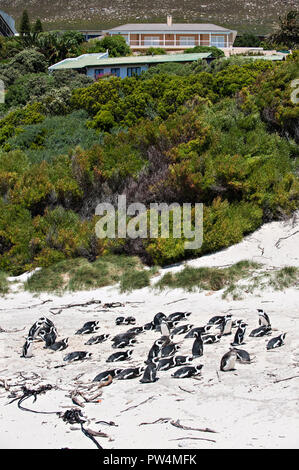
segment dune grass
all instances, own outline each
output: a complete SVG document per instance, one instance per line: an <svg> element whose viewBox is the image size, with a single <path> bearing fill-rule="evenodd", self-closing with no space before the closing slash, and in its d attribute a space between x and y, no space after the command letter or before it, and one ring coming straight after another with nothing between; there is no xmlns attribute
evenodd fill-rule
<svg viewBox="0 0 299 470"><path fill-rule="evenodd" d="M2 271L0 271L0 295L2 296L8 293L9 291L9 284L7 279L8 275L8 274Z"/></svg>
<svg viewBox="0 0 299 470"><path fill-rule="evenodd" d="M261 267L260 264L248 260L244 260L226 268L222 268L212 267L214 268L205 267L195 268L187 266L182 270L176 273L166 273L155 286L157 288L161 290L168 288L181 288L190 292L196 290L210 290L217 291L222 289L241 279L249 276L252 271Z"/></svg>
<svg viewBox="0 0 299 470"><path fill-rule="evenodd" d="M151 270L146 271L139 258L122 255L106 255L91 263L83 258L68 260L63 261L49 267L43 268L35 273L24 283L24 289L34 293L45 292L62 293L66 291L72 291L89 290L115 284L120 282L122 292L130 290L142 288L150 284Z"/></svg>

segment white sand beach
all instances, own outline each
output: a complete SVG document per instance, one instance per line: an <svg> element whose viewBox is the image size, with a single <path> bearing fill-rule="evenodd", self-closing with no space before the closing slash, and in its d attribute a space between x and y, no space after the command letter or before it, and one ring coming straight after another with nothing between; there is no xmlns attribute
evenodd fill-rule
<svg viewBox="0 0 299 470"><path fill-rule="evenodd" d="M158 311L167 314L177 311L191 311L188 323L202 327L213 315L222 315L230 311L235 319L244 319L248 324L243 348L256 358L251 364L236 363L236 371L220 372L220 359L229 349L234 335L222 337L219 343L204 346L204 356L194 360L194 364L203 364L201 376L185 379L171 378L174 369L158 373L159 381L143 385L138 379L115 381L102 389L102 396L91 403L85 402L81 409L87 428L107 435L95 437L104 449L279 449L299 447L298 427L299 423L299 285L279 292L271 289L244 294L243 300L222 299L222 291L187 292L180 289L159 291L146 288L122 295L116 286L58 296L47 294L35 296L21 289L24 275L13 285L13 291L0 300L0 353L0 449L95 449L95 444L82 433L78 424L69 425L55 414L37 414L19 409L9 396L19 386L35 387L51 383L52 390L24 401L23 406L38 411L65 411L78 406L73 403L69 395L79 387L89 387L97 374L110 368L142 365L152 344L160 335L154 331L147 331L137 336L137 343L130 361L111 364L105 361L113 351L110 339L102 344L84 345L91 335L73 335L86 321L100 320L99 334L108 333L113 336L131 327L115 325L115 317L122 315L135 317L137 326L150 322ZM217 253L161 270L162 274L170 270L174 272L186 266L226 266L247 258L264 264L266 268L290 266L299 266L299 213L286 222L268 223L236 245ZM46 316L54 322L60 338L69 338L69 346L65 351L55 352L43 348L43 342L34 343L33 358L21 358L21 350L30 327L40 316ZM287 332L285 345L272 351L265 350L270 337L249 338L250 331L258 326L257 308L263 308L270 317L273 330L271 338ZM67 304L82 304L91 300L101 300L102 304L110 302L123 302L125 307L105 309L95 304L51 311ZM72 351L87 351L92 353L91 359L68 364L62 360L65 354ZM180 354L191 354L193 340L178 334L173 341L181 343ZM173 425L178 420L181 425L191 429L184 429ZM114 422L112 426L97 421ZM199 431L208 428L214 432Z"/></svg>

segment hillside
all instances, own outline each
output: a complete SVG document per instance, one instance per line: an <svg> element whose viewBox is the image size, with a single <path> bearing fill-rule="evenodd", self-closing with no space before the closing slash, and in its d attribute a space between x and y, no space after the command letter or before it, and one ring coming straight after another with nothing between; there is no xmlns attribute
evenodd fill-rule
<svg viewBox="0 0 299 470"><path fill-rule="evenodd" d="M109 27L128 22L157 22L164 21L168 13L173 15L174 21L179 22L212 22L243 31L249 31L262 34L271 31L278 16L296 8L296 0L273 1L267 0L262 2L254 1L235 0L202 2L195 0L184 1L170 0L161 1L157 0L138 2L134 0L116 0L112 3L107 0L93 0L79 2L75 0L29 0L25 2L21 0L0 0L0 8L13 16L18 21L24 8L27 8L33 20L39 17L45 24L47 29L60 28L85 28L89 29Z"/></svg>

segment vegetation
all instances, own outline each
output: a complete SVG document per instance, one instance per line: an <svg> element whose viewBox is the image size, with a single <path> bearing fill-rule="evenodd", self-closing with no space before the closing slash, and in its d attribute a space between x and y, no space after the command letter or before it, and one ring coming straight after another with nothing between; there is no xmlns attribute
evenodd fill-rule
<svg viewBox="0 0 299 470"><path fill-rule="evenodd" d="M2 296L8 293L9 291L9 283L7 279L8 276L6 272L0 271L0 296Z"/></svg>
<svg viewBox="0 0 299 470"><path fill-rule="evenodd" d="M82 285L88 289L88 279L94 277L97 286L109 279L102 274L108 256L133 255L150 265L166 265L180 260L213 252L240 241L244 235L258 228L263 222L288 216L298 207L299 189L296 165L298 161L298 106L290 100L293 79L297 78L298 52L294 52L285 63L237 58L217 58L210 65L201 61L191 64L168 64L153 67L141 76L122 79L115 77L94 82L80 73L63 71L48 75L47 68L53 61L70 54L77 54L85 45L79 33L37 33L37 45L28 47L22 40L8 47L9 40L0 43L7 57L0 64L0 77L6 84L6 99L0 110L0 270L16 275L41 266L40 276L45 272L55 287L56 279L51 269L61 269L61 275L67 273L65 286L70 289ZM101 240L96 237L95 226L98 220L94 210L99 202L115 202L118 194L125 194L128 202L141 202L149 209L150 202L204 203L204 242L198 250L184 250L185 237ZM152 271L138 268L136 273L119 269L117 280L124 289L148 285ZM81 271L74 273L77 259ZM90 47L100 47L96 41ZM86 275L86 285L81 281Z"/></svg>
<svg viewBox="0 0 299 470"><path fill-rule="evenodd" d="M65 291L90 290L113 284L120 282L120 288L122 292L139 289L149 285L151 272L144 270L138 258L119 255L104 255L92 264L83 258L62 261L51 266L37 271L25 282L24 286L26 290L36 293L45 292L53 292L62 294Z"/></svg>

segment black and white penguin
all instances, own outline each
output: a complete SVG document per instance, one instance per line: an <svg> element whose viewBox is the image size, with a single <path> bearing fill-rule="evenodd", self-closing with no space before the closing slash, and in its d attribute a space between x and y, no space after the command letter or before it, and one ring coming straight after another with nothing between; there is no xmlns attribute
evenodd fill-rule
<svg viewBox="0 0 299 470"><path fill-rule="evenodd" d="M94 336L89 339L86 343L83 344L88 345L98 344L103 342L107 340L110 336L109 334L101 334L103 335Z"/></svg>
<svg viewBox="0 0 299 470"><path fill-rule="evenodd" d="M136 321L136 320L133 316L129 316L125 318L124 323L124 324L129 325L135 325Z"/></svg>
<svg viewBox="0 0 299 470"><path fill-rule="evenodd" d="M162 320L162 319L166 319L166 315L161 312L157 313L154 317L153 322L155 326L155 327L159 326Z"/></svg>
<svg viewBox="0 0 299 470"><path fill-rule="evenodd" d="M84 324L82 328L81 328L75 333L76 335L85 334L89 334L94 333L100 328L99 325L99 321L89 321Z"/></svg>
<svg viewBox="0 0 299 470"><path fill-rule="evenodd" d="M99 374L94 378L92 382L104 382L108 380L108 379L110 375L113 379L114 378L124 369L117 368L119 369L115 369L107 370Z"/></svg>
<svg viewBox="0 0 299 470"><path fill-rule="evenodd" d="M269 317L265 311L261 309L257 309L259 317L259 325L262 326L271 326L270 320Z"/></svg>
<svg viewBox="0 0 299 470"><path fill-rule="evenodd" d="M169 328L171 330L178 326L180 322L179 320L174 320L172 321L168 320L164 320L166 321ZM157 326L156 330L158 328Z"/></svg>
<svg viewBox="0 0 299 470"><path fill-rule="evenodd" d="M136 335L141 333L144 332L144 327L142 326L140 327L134 327L126 331L128 332L125 333L129 334L133 334Z"/></svg>
<svg viewBox="0 0 299 470"><path fill-rule="evenodd" d="M117 325L120 325L124 323L125 319L125 317L123 316L119 316L121 317L117 317L115 320L115 324Z"/></svg>
<svg viewBox="0 0 299 470"><path fill-rule="evenodd" d="M242 319L237 319L239 320L234 320L232 323L232 328L237 328L241 325L240 324L244 322Z"/></svg>
<svg viewBox="0 0 299 470"><path fill-rule="evenodd" d="M157 373L157 363L159 360L158 358L154 358L152 363L148 364L144 371L143 377L140 380L141 383L152 383L158 381L156 380L160 380L156 377Z"/></svg>
<svg viewBox="0 0 299 470"><path fill-rule="evenodd" d="M26 339L22 349L22 355L21 357L25 358L29 358L33 356L32 353L33 343L34 339L32 336L28 336Z"/></svg>
<svg viewBox="0 0 299 470"><path fill-rule="evenodd" d="M126 340L129 339L135 338L136 335L133 333L124 332L117 335L112 338L112 342L117 342L126 339Z"/></svg>
<svg viewBox="0 0 299 470"><path fill-rule="evenodd" d="M157 369L161 371L165 371L176 366L176 361L174 356L170 356L172 357L162 358L160 359L158 365Z"/></svg>
<svg viewBox="0 0 299 470"><path fill-rule="evenodd" d="M179 356L174 356L175 362L176 362L176 366L178 366L186 364L191 364L194 359L194 357L189 355L190 356L177 355Z"/></svg>
<svg viewBox="0 0 299 470"><path fill-rule="evenodd" d="M271 325L269 326L263 325L251 331L252 332L248 335L251 337L261 337L266 335L270 335L272 331L271 326Z"/></svg>
<svg viewBox="0 0 299 470"><path fill-rule="evenodd" d="M143 329L147 331L151 330L155 330L156 328L156 327L153 321L152 322L146 323L143 328L145 328Z"/></svg>
<svg viewBox="0 0 299 470"><path fill-rule="evenodd" d="M172 330L172 334L175 335L185 334L186 333L192 329L193 325L191 324L187 324L179 326Z"/></svg>
<svg viewBox="0 0 299 470"><path fill-rule="evenodd" d="M211 318L208 322L208 324L213 325L215 326L220 325L223 323L225 316L221 316L217 315L219 316L215 316Z"/></svg>
<svg viewBox="0 0 299 470"><path fill-rule="evenodd" d="M188 318L191 314L191 312L174 312L167 317L167 321L180 321Z"/></svg>
<svg viewBox="0 0 299 470"><path fill-rule="evenodd" d="M234 348L231 348L230 351L223 355L223 356L220 363L220 370L222 371L226 371L235 370L235 365L237 357L237 353Z"/></svg>
<svg viewBox="0 0 299 470"><path fill-rule="evenodd" d="M51 331L47 331L43 329L39 331L39 337L40 337L44 340L45 344L44 348L48 348L53 345L56 341L57 337L57 331L55 327L51 325L50 330Z"/></svg>
<svg viewBox="0 0 299 470"><path fill-rule="evenodd" d="M164 343L164 340L160 338L161 339L156 340L149 351L147 359L144 364L148 364L152 362L154 358L157 358L161 356L161 349Z"/></svg>
<svg viewBox="0 0 299 470"><path fill-rule="evenodd" d="M123 361L128 359L132 356L133 350L129 350L125 351L120 351L113 354L109 356L106 362L112 362Z"/></svg>
<svg viewBox="0 0 299 470"><path fill-rule="evenodd" d="M235 334L234 340L231 344L231 346L236 346L244 344L244 338L247 324L244 322L242 322L238 328Z"/></svg>
<svg viewBox="0 0 299 470"><path fill-rule="evenodd" d="M145 367L141 366L141 367L130 368L122 370L116 377L117 380L124 380L131 379L135 378L139 376L145 371Z"/></svg>
<svg viewBox="0 0 299 470"><path fill-rule="evenodd" d="M266 347L268 351L269 350L274 349L280 347L285 344L284 340L287 333L283 333L277 337L273 338L268 342Z"/></svg>
<svg viewBox="0 0 299 470"><path fill-rule="evenodd" d="M213 334L209 334L202 337L203 344L212 344L220 341L222 335L221 334L211 335Z"/></svg>
<svg viewBox="0 0 299 470"><path fill-rule="evenodd" d="M76 351L68 354L62 359L65 361L71 362L75 361L87 359L91 358L92 355L93 354L85 351Z"/></svg>
<svg viewBox="0 0 299 470"><path fill-rule="evenodd" d="M193 338L195 337L195 333L199 333L202 335L208 334L208 332L212 327L213 326L208 324L202 327L196 327L191 329L184 338Z"/></svg>
<svg viewBox="0 0 299 470"><path fill-rule="evenodd" d="M52 321L45 317L41 317L33 324L29 331L28 336L28 337L32 337L34 339L38 336L39 332L42 328L47 328L54 327L54 325Z"/></svg>
<svg viewBox="0 0 299 470"><path fill-rule="evenodd" d="M203 355L203 341L200 333L196 332L195 333L195 339L192 348L192 356L195 357L199 357Z"/></svg>
<svg viewBox="0 0 299 470"><path fill-rule="evenodd" d="M162 347L161 352L161 357L166 357L174 355L180 348L180 345L171 343L171 344L168 345L164 347Z"/></svg>
<svg viewBox="0 0 299 470"><path fill-rule="evenodd" d="M188 378L197 375L201 374L201 370L203 366L204 365L199 365L197 366L186 366L179 369L174 372L174 373L170 375L175 378Z"/></svg>
<svg viewBox="0 0 299 470"><path fill-rule="evenodd" d="M248 364L252 362L252 358L251 358L249 353L247 351L235 348L234 349L237 354L237 361L242 362L240 363Z"/></svg>
<svg viewBox="0 0 299 470"><path fill-rule="evenodd" d="M50 349L54 351L61 351L67 348L68 346L68 338L66 338L62 340L54 343L55 344L50 345L49 348Z"/></svg>
<svg viewBox="0 0 299 470"><path fill-rule="evenodd" d="M220 332L222 336L230 335L232 331L232 315L226 315L224 318L223 322L220 326Z"/></svg>
<svg viewBox="0 0 299 470"><path fill-rule="evenodd" d="M162 318L160 325L159 324L161 335L164 336L168 337L170 334L170 328L167 322L163 319Z"/></svg>
<svg viewBox="0 0 299 470"><path fill-rule="evenodd" d="M134 338L125 337L122 339L117 340L112 344L112 348L123 348L127 346L133 346L138 341L133 337Z"/></svg>
<svg viewBox="0 0 299 470"><path fill-rule="evenodd" d="M171 333L169 336L162 336L159 340L163 342L161 348L166 346L172 343L172 341L174 337Z"/></svg>

